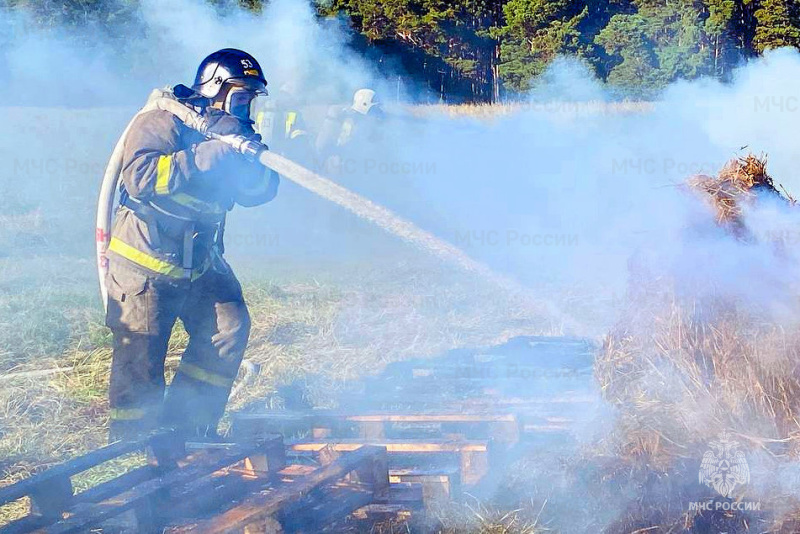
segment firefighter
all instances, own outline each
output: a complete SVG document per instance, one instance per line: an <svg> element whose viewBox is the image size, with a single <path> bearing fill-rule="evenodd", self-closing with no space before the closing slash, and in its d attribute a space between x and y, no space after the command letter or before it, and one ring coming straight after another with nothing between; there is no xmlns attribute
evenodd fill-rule
<svg viewBox="0 0 800 534"><path fill-rule="evenodd" d="M235 205L253 208L276 197L279 176L248 160L221 140L208 140L167 111L156 110L143 113L132 124L124 144L120 206L116 213L108 250L109 269L105 282L108 292L107 325L113 333L113 352L110 382L110 439L130 439L159 426L180 427L188 436L214 437L248 340L250 320L239 283L224 258L223 234L227 212ZM199 66L193 87L176 86L173 93L184 103L200 111L208 119L210 133L256 137L250 115L256 98L266 94L266 80L258 62L250 55L237 49L223 49L208 56ZM172 330L179 317L190 337L173 380L165 396L164 362Z"/></svg>
<svg viewBox="0 0 800 534"><path fill-rule="evenodd" d="M303 115L300 109L296 88L294 84L287 82L280 87L277 96L265 99L263 106L256 111L255 129L261 136L263 142L270 146L271 150L282 154L292 160L304 165L308 165L313 155L313 148Z"/></svg>
<svg viewBox="0 0 800 534"><path fill-rule="evenodd" d="M382 108L378 101L374 90L366 88L361 88L354 93L352 105L344 109L333 107L329 110L322 128L317 138L315 148L324 173L340 174L344 171L350 171L360 154L366 154L369 150L369 145L380 139L380 129L378 121L384 117Z"/></svg>

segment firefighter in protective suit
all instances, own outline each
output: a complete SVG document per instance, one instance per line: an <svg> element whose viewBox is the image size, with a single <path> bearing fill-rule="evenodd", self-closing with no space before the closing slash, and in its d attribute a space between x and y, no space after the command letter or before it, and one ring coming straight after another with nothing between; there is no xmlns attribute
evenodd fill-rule
<svg viewBox="0 0 800 534"><path fill-rule="evenodd" d="M262 137L262 142L268 144L271 150L282 154L294 161L307 166L313 157L313 148L311 138L306 126L304 116L301 112L295 84L287 82L280 87L277 96L264 99L264 107L257 109L254 128Z"/></svg>
<svg viewBox="0 0 800 534"><path fill-rule="evenodd" d="M323 172L339 175L344 171L351 172L357 167L353 164L366 154L372 152L372 146L381 139L381 121L384 117L382 107L377 100L375 91L364 87L354 93L352 106L343 109L335 107L329 109L324 123L315 143L315 147Z"/></svg>
<svg viewBox="0 0 800 534"><path fill-rule="evenodd" d="M115 217L108 250L109 269L105 282L109 293L106 322L113 334L113 355L110 382L110 439L130 439L161 425L183 429L187 436L214 437L248 340L250 320L239 282L222 256L225 215L237 204L248 208L270 201L277 194L278 175L247 159L221 140L208 140L167 111L156 110L143 113L133 123L124 144L120 206ZM209 132L255 137L250 116L256 96L266 94L266 82L259 63L247 53L231 48L212 53L200 65L193 87L175 86L174 93L181 101L201 111L209 122ZM172 327L180 317L190 338L170 387L165 395L164 363Z"/></svg>

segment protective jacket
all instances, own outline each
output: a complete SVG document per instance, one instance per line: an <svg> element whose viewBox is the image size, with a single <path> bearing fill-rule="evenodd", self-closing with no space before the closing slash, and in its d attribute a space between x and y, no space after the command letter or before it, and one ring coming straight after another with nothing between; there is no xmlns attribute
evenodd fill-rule
<svg viewBox="0 0 800 534"><path fill-rule="evenodd" d="M110 260L121 259L133 268L174 280L195 280L211 267L224 249L222 238L226 213L236 204L249 207L265 203L276 195L278 176L267 172L257 163L249 162L217 141L209 141L167 111L156 110L141 115L133 124L125 144L122 174L122 204L117 213L108 252Z"/></svg>
<svg viewBox="0 0 800 534"><path fill-rule="evenodd" d="M330 107L328 111L325 121L316 140L315 147L322 173L340 176L345 170L348 175L361 166L357 164L367 156L372 157L377 143L381 138L381 115L373 110L368 116L349 108Z"/></svg>

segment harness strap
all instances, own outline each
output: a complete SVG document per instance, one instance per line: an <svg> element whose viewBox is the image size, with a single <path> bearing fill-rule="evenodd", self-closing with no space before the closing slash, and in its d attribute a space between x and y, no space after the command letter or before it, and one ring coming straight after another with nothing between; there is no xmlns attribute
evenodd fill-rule
<svg viewBox="0 0 800 534"><path fill-rule="evenodd" d="M148 231L153 249L159 249L161 245L160 233L159 233L155 210L148 205L137 200L126 194L121 198L121 204L131 210L147 225Z"/></svg>
<svg viewBox="0 0 800 534"><path fill-rule="evenodd" d="M224 216L222 220L218 225L216 234L215 239L215 247L217 251L220 255L224 254L225 250L224 245L224 235L226 222L226 218Z"/></svg>
<svg viewBox="0 0 800 534"><path fill-rule="evenodd" d="M183 267L187 272L191 272L193 263L193 253L195 230L195 225L190 223L184 233L183 248L182 263Z"/></svg>
<svg viewBox="0 0 800 534"><path fill-rule="evenodd" d="M197 234L194 222L171 214L160 209L156 209L148 203L142 202L126 194L121 197L121 204L132 211L147 225L152 248L158 250L161 246L161 239L158 227L157 218L161 216L171 217L178 220L187 225L183 235L183 243L181 267L184 271L184 277L194 279L198 278L198 273L203 274L208 267L207 262L197 272L193 271L194 251L194 240ZM224 220L217 225L214 248L221 245L224 228Z"/></svg>

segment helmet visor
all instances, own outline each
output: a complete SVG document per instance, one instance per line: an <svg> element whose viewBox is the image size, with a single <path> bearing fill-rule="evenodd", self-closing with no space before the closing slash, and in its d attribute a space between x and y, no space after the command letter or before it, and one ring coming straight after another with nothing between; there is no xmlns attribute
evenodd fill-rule
<svg viewBox="0 0 800 534"><path fill-rule="evenodd" d="M230 90L226 98L225 106L225 110L232 115L243 120L255 121L256 117L256 110L264 106L258 103L267 95L261 92L255 92L250 88L234 86Z"/></svg>

